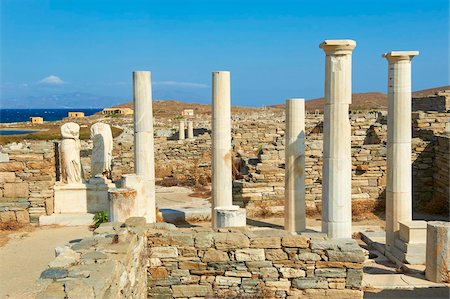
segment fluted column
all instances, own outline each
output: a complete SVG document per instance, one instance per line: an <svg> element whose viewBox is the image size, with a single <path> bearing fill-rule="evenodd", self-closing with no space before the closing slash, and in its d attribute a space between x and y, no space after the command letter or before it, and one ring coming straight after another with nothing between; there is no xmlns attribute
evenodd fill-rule
<svg viewBox="0 0 450 299"><path fill-rule="evenodd" d="M146 218L148 222L156 222L155 197L155 180L154 157L153 117L152 104L151 72L147 71L135 71L133 74L134 98L134 131L135 169L136 175L141 179L143 192L136 199L135 213L139 216Z"/></svg>
<svg viewBox="0 0 450 299"><path fill-rule="evenodd" d="M324 126L323 157L322 206L322 231L332 238L350 238L352 234L351 228L351 128L348 112L352 97L351 69L352 65L352 52L356 45L354 40L326 40L319 46L326 52L325 86Z"/></svg>
<svg viewBox="0 0 450 299"><path fill-rule="evenodd" d="M417 51L393 51L382 55L388 60L388 118L387 125L388 129L387 138L387 175L386 198L386 249L389 250L393 247L399 232L399 221L412 221L412 186L411 153L411 141L412 136L411 125L411 60L420 53Z"/></svg>
<svg viewBox="0 0 450 299"><path fill-rule="evenodd" d="M184 140L185 138L185 125L184 120L181 120L179 123L179 140Z"/></svg>
<svg viewBox="0 0 450 299"><path fill-rule="evenodd" d="M297 233L306 230L305 195L305 103L304 99L288 99L286 102L286 113L285 154L285 225L285 229L292 233Z"/></svg>

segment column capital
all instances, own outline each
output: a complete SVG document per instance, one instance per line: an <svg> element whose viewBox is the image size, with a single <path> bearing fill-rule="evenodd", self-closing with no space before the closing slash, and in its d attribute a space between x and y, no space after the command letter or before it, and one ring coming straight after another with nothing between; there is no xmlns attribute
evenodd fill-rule
<svg viewBox="0 0 450 299"><path fill-rule="evenodd" d="M382 57L387 59L389 62L393 62L406 60L411 61L414 57L419 55L419 51L393 51L389 52L382 54Z"/></svg>
<svg viewBox="0 0 450 299"><path fill-rule="evenodd" d="M356 47L356 42L353 40L325 40L325 41L321 43L319 47L323 49L327 55L350 55L355 47Z"/></svg>

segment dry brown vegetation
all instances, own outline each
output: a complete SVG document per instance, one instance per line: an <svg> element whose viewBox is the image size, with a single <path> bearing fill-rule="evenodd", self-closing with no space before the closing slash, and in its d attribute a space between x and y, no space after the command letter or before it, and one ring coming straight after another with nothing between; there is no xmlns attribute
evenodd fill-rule
<svg viewBox="0 0 450 299"><path fill-rule="evenodd" d="M45 127L40 127L38 132L28 134L14 135L4 135L0 136L0 144L4 144L12 142L21 142L25 140L61 140L60 126L47 126ZM80 130L80 139L85 140L90 139L90 128L86 127L82 127ZM113 137L117 137L122 133L122 129L117 128L112 126L111 130L112 130Z"/></svg>

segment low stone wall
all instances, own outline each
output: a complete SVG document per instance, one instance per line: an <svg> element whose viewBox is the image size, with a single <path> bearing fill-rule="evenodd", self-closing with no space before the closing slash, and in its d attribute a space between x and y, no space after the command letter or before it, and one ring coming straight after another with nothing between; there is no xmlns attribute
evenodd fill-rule
<svg viewBox="0 0 450 299"><path fill-rule="evenodd" d="M427 111L446 112L450 112L450 90L445 90L447 91L442 91L437 94L433 96L424 97L420 98L412 98L412 111Z"/></svg>
<svg viewBox="0 0 450 299"><path fill-rule="evenodd" d="M37 299L58 298L81 298L85 299L104 298L147 298L147 258L146 251L147 241L145 233L146 228L145 218L130 218L124 223L105 223L94 231L94 235L56 250L59 254L54 260L49 263L48 268L41 273L37 286Z"/></svg>
<svg viewBox="0 0 450 299"><path fill-rule="evenodd" d="M235 117L232 128L233 151L244 159L234 172L241 181L235 181L234 198L236 204L249 208L249 216L253 213L275 213L283 211L284 191L284 117L282 111L269 117L262 112L257 114ZM0 165L0 222L18 219L24 222L28 221L23 211L28 210L30 222L37 222L40 215L53 213L53 188L55 181L54 141L25 141L1 146ZM352 163L353 167L352 186L352 197L355 204L362 204L369 208L383 202L386 183L386 116L382 113L360 113L349 115L352 126ZM162 137L155 137L155 155L156 177L160 180L167 178L168 184L187 184L208 185L211 177L211 141L209 131L209 121L207 117L195 123L196 140L180 142ZM434 159L439 152L442 142L437 142L437 137L444 132L446 123L450 123L450 113L424 112L414 112L412 116L413 140L412 145L413 179L413 196L416 207L422 208L435 197L435 183L442 175L437 176L438 164ZM323 115L308 114L306 120L306 196L308 208L316 210L320 208L322 175ZM119 180L121 175L134 172L133 131L131 124L125 124L121 135L114 139L113 156L113 180ZM85 177L89 178L92 141L81 141L81 160ZM441 155L447 154L444 149Z"/></svg>
<svg viewBox="0 0 450 299"><path fill-rule="evenodd" d="M148 271L148 298L327 298L363 298L361 286L365 256L364 252L354 240L329 240L323 234L315 233L293 236L282 230L262 228L224 229L216 231L206 228L192 228L169 231L165 230L148 230L148 252L150 260Z"/></svg>
<svg viewBox="0 0 450 299"><path fill-rule="evenodd" d="M444 213L449 211L450 203L450 135L445 136L439 136L437 141L438 145L436 152L434 174L434 189L433 200L430 204L430 207L435 207L436 210L433 212L441 211Z"/></svg>
<svg viewBox="0 0 450 299"><path fill-rule="evenodd" d="M0 162L0 222L7 222L12 220L16 220L21 223L38 222L39 215L49 214L53 213L53 189L56 174L54 146L52 142L40 141L29 141L31 142L13 143L2 146L1 150L2 154L2 159Z"/></svg>

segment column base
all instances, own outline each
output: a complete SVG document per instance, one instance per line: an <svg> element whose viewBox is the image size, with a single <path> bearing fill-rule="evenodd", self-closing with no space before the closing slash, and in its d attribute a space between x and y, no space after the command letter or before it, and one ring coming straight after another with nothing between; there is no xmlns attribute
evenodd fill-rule
<svg viewBox="0 0 450 299"><path fill-rule="evenodd" d="M351 238L352 236L352 226L351 222L329 222L322 220L322 232L327 234L329 238L335 239L346 238Z"/></svg>
<svg viewBox="0 0 450 299"><path fill-rule="evenodd" d="M229 227L246 227L246 210L241 208L238 206L232 206L228 207L218 207L213 210L216 214L216 228Z"/></svg>

